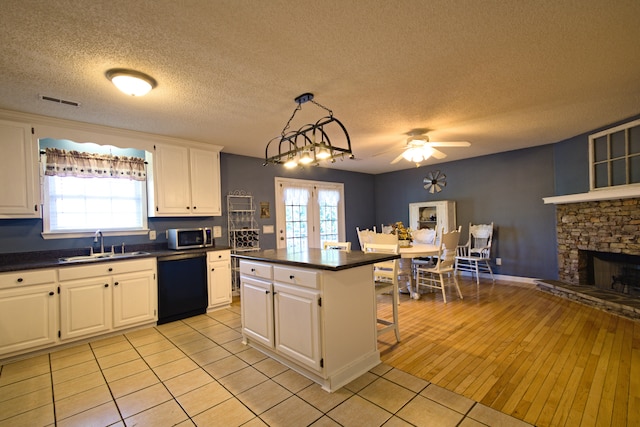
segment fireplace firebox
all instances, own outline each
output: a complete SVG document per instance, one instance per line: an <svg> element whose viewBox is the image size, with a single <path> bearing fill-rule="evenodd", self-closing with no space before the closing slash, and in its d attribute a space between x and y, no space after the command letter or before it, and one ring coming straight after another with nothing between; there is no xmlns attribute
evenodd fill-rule
<svg viewBox="0 0 640 427"><path fill-rule="evenodd" d="M629 296L636 297L640 297L640 256L620 253L616 253L589 251L580 251L580 255L585 260L584 267L580 273L580 285L593 286L600 289L617 292Z"/></svg>

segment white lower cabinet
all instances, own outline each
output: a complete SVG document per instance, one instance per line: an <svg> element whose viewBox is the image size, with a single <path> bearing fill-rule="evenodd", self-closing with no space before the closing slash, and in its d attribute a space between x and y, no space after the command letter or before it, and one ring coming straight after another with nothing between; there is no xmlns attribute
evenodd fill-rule
<svg viewBox="0 0 640 427"><path fill-rule="evenodd" d="M276 283L274 287L275 347L277 351L314 370L321 371L322 365L322 358L320 336L320 291L307 289Z"/></svg>
<svg viewBox="0 0 640 427"><path fill-rule="evenodd" d="M241 298L243 329L245 336L308 368L322 372L322 352L320 336L320 312L319 308L321 291L317 289L307 289L309 285L316 287L315 273L311 274L312 279L302 285L295 286L288 283L272 282L270 278L272 270L276 278L280 276L289 282L308 273L298 269L275 267L253 263L247 263L243 261L240 268L241 274ZM250 273L254 268L254 275Z"/></svg>
<svg viewBox="0 0 640 427"><path fill-rule="evenodd" d="M0 355L13 353L54 344L57 340L58 324L58 297L55 270L36 270L0 274Z"/></svg>
<svg viewBox="0 0 640 427"><path fill-rule="evenodd" d="M64 268L59 270L61 319L60 336L62 340L91 336L114 329L118 329L141 324L157 321L157 295L156 262L155 258L136 260L111 262L92 265Z"/></svg>
<svg viewBox="0 0 640 427"><path fill-rule="evenodd" d="M113 277L113 328L117 329L148 322L153 322L157 321L157 284L155 278L155 262L152 263L149 270L132 273L117 275Z"/></svg>
<svg viewBox="0 0 640 427"><path fill-rule="evenodd" d="M157 258L146 258L50 269L28 270L4 273L0 273L0 357L9 357L78 339L87 338L131 327L152 324L157 321Z"/></svg>
<svg viewBox="0 0 640 427"><path fill-rule="evenodd" d="M208 251L207 256L208 280L208 311L230 305L232 299L231 276L231 259L230 250L223 250L219 251Z"/></svg>
<svg viewBox="0 0 640 427"><path fill-rule="evenodd" d="M61 313L60 338L64 340L92 335L111 330L112 320L111 310L112 302L111 278L107 276L102 277L63 282L60 285L60 305Z"/></svg>
<svg viewBox="0 0 640 427"><path fill-rule="evenodd" d="M255 278L241 276L241 307L243 334L255 341L265 346L272 348L274 347L274 336L275 332L274 328L273 305L273 283Z"/></svg>

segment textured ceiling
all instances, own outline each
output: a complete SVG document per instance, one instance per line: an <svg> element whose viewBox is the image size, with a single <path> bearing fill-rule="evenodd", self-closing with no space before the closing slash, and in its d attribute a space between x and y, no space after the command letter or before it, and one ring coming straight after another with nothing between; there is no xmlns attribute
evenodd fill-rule
<svg viewBox="0 0 640 427"><path fill-rule="evenodd" d="M414 167L406 161L389 164L401 151L408 131L417 128L430 129L431 140L470 140L470 148L443 148L449 161L555 142L640 113L640 0L439 1L289 0L184 0L76 0L2 0L0 22L0 108L177 137L224 146L224 152L263 158L266 143L281 131L296 106L294 98L304 92L314 92L316 101L330 108L349 131L357 160L338 162L332 168L377 173ZM117 91L104 76L105 70L119 67L136 69L154 77L160 85L144 98L129 98ZM290 127L296 128L320 118L325 111L306 102ZM82 103L79 108L42 101L39 94ZM441 162L431 158L425 165Z"/></svg>

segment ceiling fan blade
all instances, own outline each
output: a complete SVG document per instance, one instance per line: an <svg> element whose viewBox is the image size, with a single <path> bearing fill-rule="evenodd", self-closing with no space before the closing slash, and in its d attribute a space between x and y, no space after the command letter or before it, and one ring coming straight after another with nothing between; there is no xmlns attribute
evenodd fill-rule
<svg viewBox="0 0 640 427"><path fill-rule="evenodd" d="M447 155L447 154L434 148L433 149L432 156L437 159L442 159L448 156Z"/></svg>
<svg viewBox="0 0 640 427"><path fill-rule="evenodd" d="M447 142L441 141L443 142L437 141L430 141L426 144L433 146L431 147L467 147L471 145L470 142L464 141L455 141Z"/></svg>
<svg viewBox="0 0 640 427"><path fill-rule="evenodd" d="M396 147L393 147L377 152L371 156L370 156L371 158L380 156L394 151L398 151L398 148Z"/></svg>
<svg viewBox="0 0 640 427"><path fill-rule="evenodd" d="M390 162L390 164L394 164L398 162L403 159L403 154L400 154L400 155Z"/></svg>

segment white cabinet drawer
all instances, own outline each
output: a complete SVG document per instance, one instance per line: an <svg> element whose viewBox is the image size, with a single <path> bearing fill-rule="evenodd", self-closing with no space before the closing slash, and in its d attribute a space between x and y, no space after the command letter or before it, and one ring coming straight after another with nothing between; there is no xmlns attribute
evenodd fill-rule
<svg viewBox="0 0 640 427"><path fill-rule="evenodd" d="M26 270L14 272L0 273L0 288L5 288L19 286L24 286L56 282L56 271L52 269L45 269L41 270Z"/></svg>
<svg viewBox="0 0 640 427"><path fill-rule="evenodd" d="M283 266L284 267L276 266L274 268L274 281L282 283L286 283L315 289L319 289L320 285L320 279L321 275L320 272L309 270L299 269Z"/></svg>
<svg viewBox="0 0 640 427"><path fill-rule="evenodd" d="M59 277L60 281L74 280L78 279L89 278L126 273L148 270L152 270L156 268L156 258L145 258L145 259L126 261L113 261L90 265L71 267L67 267L59 269Z"/></svg>
<svg viewBox="0 0 640 427"><path fill-rule="evenodd" d="M247 276L257 277L270 280L273 276L272 275L272 266L268 264L250 261L240 260L240 274Z"/></svg>
<svg viewBox="0 0 640 427"><path fill-rule="evenodd" d="M229 261L231 257L230 254L230 250L222 250L218 251L211 251L207 252L207 261L209 262L222 261Z"/></svg>

